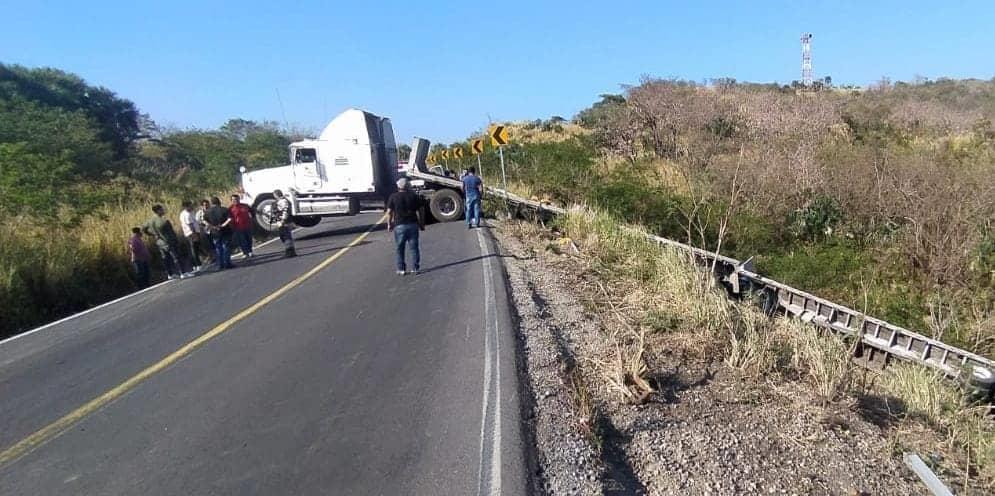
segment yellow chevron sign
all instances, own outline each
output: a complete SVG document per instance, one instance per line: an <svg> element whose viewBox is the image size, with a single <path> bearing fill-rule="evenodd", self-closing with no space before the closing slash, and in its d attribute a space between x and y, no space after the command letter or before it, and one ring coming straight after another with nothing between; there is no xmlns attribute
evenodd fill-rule
<svg viewBox="0 0 995 496"><path fill-rule="evenodd" d="M484 149L484 139L477 139L472 142L471 147L471 152L475 155L482 154Z"/></svg>
<svg viewBox="0 0 995 496"><path fill-rule="evenodd" d="M491 140L493 146L500 146L508 144L510 138L506 127L502 125L496 125L490 127L488 134L490 136Z"/></svg>

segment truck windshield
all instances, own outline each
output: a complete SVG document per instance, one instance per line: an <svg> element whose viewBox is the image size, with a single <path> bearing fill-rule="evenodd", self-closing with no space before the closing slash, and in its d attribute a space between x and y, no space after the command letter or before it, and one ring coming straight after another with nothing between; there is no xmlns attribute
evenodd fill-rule
<svg viewBox="0 0 995 496"><path fill-rule="evenodd" d="M316 162L316 153L315 149L306 148L308 149L297 149L295 153L295 163L311 163Z"/></svg>

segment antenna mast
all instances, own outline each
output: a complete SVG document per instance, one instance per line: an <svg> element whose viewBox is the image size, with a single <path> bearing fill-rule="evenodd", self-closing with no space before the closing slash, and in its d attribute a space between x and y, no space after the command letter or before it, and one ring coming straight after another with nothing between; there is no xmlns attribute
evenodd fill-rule
<svg viewBox="0 0 995 496"><path fill-rule="evenodd" d="M812 33L806 33L801 36L802 56L802 63L801 67L802 73L802 84L806 87L812 86L813 81L811 55L811 45Z"/></svg>

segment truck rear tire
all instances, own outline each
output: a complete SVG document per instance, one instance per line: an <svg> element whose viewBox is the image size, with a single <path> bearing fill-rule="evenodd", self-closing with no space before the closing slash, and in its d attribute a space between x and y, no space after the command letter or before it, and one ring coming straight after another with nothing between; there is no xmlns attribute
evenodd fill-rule
<svg viewBox="0 0 995 496"><path fill-rule="evenodd" d="M436 191L429 201L429 207L432 214L435 219L441 222L450 222L462 219L464 212L464 202L460 193L454 190L448 189Z"/></svg>

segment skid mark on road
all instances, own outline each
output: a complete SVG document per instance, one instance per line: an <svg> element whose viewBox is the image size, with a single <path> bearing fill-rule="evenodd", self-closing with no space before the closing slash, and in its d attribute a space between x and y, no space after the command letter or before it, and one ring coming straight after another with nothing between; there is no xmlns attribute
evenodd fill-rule
<svg viewBox="0 0 995 496"><path fill-rule="evenodd" d="M27 437L16 444L0 452L0 465L10 463L62 434L76 423L127 393L145 381L193 352L215 337L227 331L234 325L303 283L346 253L349 249L359 244L384 221L385 216L363 233L358 236L345 247L336 252L307 272L271 293L238 313L127 380Z"/></svg>
<svg viewBox="0 0 995 496"><path fill-rule="evenodd" d="M480 443L480 457L478 495L501 495L501 389L500 366L500 337L495 299L492 264L490 255L482 229L476 231L480 248L483 272L484 296L484 325L485 341L484 380Z"/></svg>

